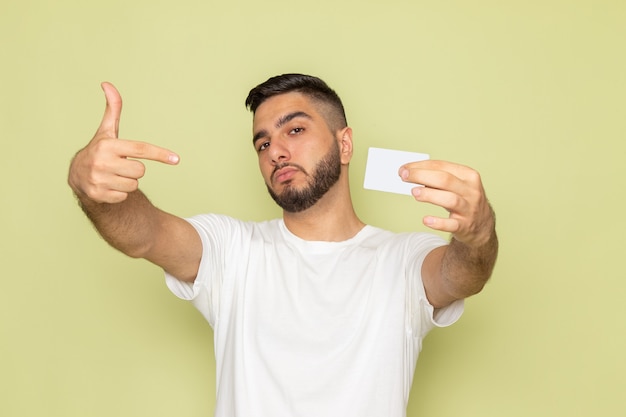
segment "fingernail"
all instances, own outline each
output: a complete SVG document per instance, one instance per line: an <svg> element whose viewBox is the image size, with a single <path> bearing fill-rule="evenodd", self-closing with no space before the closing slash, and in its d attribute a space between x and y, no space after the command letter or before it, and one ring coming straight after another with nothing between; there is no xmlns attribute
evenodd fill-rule
<svg viewBox="0 0 626 417"><path fill-rule="evenodd" d="M400 171L400 175L402 179L407 179L409 174L407 169L403 169Z"/></svg>
<svg viewBox="0 0 626 417"><path fill-rule="evenodd" d="M172 154L168 157L169 162L170 162L174 164L178 163L180 158L179 157L178 155Z"/></svg>

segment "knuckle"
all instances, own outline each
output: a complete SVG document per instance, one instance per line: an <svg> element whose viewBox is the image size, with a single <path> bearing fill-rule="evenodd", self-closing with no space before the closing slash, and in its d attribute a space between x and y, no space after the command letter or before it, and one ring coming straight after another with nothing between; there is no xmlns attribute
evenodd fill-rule
<svg viewBox="0 0 626 417"><path fill-rule="evenodd" d="M442 174L441 183L444 189L449 189L453 184L455 180L455 177L451 174L446 172Z"/></svg>
<svg viewBox="0 0 626 417"><path fill-rule="evenodd" d="M92 154L102 154L110 152L114 143L113 144L112 139L108 138L102 138L93 142L91 145Z"/></svg>
<svg viewBox="0 0 626 417"><path fill-rule="evenodd" d="M467 181L473 184L481 184L482 182L480 173L478 171L470 169L467 174Z"/></svg>
<svg viewBox="0 0 626 417"><path fill-rule="evenodd" d="M455 194L453 196L453 202L452 200L453 207L461 207L464 201L464 199L462 196Z"/></svg>
<svg viewBox="0 0 626 417"><path fill-rule="evenodd" d="M131 182L131 186L130 191L136 191L139 187L139 183L138 179L132 179Z"/></svg>
<svg viewBox="0 0 626 417"><path fill-rule="evenodd" d="M136 142L133 144L135 152L140 156L141 156L145 155L147 150L147 145L144 143L140 142Z"/></svg>
<svg viewBox="0 0 626 417"><path fill-rule="evenodd" d="M137 160L128 160L129 166L129 171L130 177L138 179L143 177L144 176L146 172L146 168L145 164Z"/></svg>
<svg viewBox="0 0 626 417"><path fill-rule="evenodd" d="M90 199L97 202L101 202L105 201L105 196L103 192L102 192L100 188L92 184L89 185L84 187L82 191L83 191L84 195L85 195Z"/></svg>
<svg viewBox="0 0 626 417"><path fill-rule="evenodd" d="M145 158L150 156L152 152L153 148L153 146L147 143L143 142L133 142L132 144L132 148L133 156L140 158Z"/></svg>
<svg viewBox="0 0 626 417"><path fill-rule="evenodd" d="M104 159L95 159L91 161L91 162L88 166L88 167L90 174L90 178L95 179L94 177L98 177L96 173L100 173L108 171L109 165Z"/></svg>
<svg viewBox="0 0 626 417"><path fill-rule="evenodd" d="M136 178L143 178L146 172L146 168L144 164L142 163L138 163L137 169L137 173Z"/></svg>
<svg viewBox="0 0 626 417"><path fill-rule="evenodd" d="M429 159L430 166L431 164L432 169L439 170L443 170L445 165L443 161L434 159L430 160Z"/></svg>
<svg viewBox="0 0 626 417"><path fill-rule="evenodd" d="M97 178L90 178L88 183L85 187L86 192L91 198L96 199L100 197L103 193L106 188L101 180Z"/></svg>

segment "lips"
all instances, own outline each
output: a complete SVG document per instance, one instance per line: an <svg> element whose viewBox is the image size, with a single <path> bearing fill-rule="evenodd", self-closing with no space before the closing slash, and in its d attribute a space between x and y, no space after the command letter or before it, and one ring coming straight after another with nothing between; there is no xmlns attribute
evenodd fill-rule
<svg viewBox="0 0 626 417"><path fill-rule="evenodd" d="M288 181L292 179L292 178L299 170L298 168L291 166L286 166L279 169L274 172L272 176L272 183L283 183Z"/></svg>

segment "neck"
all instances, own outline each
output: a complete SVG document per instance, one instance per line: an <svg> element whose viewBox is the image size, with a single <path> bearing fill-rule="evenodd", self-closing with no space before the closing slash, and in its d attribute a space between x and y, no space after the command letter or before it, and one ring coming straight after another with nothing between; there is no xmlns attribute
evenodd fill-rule
<svg viewBox="0 0 626 417"><path fill-rule="evenodd" d="M318 241L343 241L354 237L365 225L356 215L352 203L347 179L342 178L313 206L306 210L297 213L283 212L283 217L286 227L295 235L305 240Z"/></svg>

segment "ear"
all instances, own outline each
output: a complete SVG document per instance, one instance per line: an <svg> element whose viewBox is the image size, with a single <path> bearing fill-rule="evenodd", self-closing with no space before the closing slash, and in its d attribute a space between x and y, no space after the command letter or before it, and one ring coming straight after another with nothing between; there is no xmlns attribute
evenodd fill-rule
<svg viewBox="0 0 626 417"><path fill-rule="evenodd" d="M345 165L349 164L352 157L353 152L352 129L349 127L345 127L337 132L337 138L339 146L341 158L341 163Z"/></svg>

